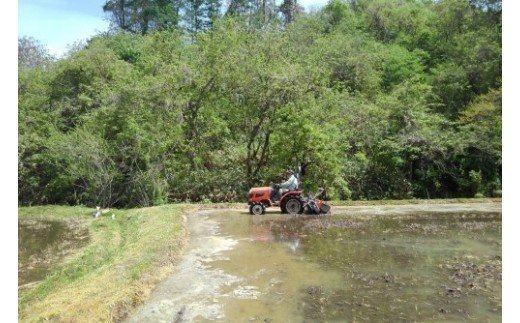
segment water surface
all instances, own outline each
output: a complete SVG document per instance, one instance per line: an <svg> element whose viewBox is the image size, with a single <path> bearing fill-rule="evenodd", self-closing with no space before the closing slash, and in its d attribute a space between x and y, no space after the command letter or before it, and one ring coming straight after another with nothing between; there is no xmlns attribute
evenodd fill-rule
<svg viewBox="0 0 520 323"><path fill-rule="evenodd" d="M88 230L81 222L72 220L66 221L40 219L38 218L21 218L18 222L18 286L25 285L43 280L58 263L76 249L87 244L89 239Z"/></svg>
<svg viewBox="0 0 520 323"><path fill-rule="evenodd" d="M405 212L397 212L377 209L372 213L336 209L334 215L321 217L288 216L273 212L260 216L250 216L247 212L234 210L207 211L189 218L193 244L175 273L129 321L136 322L301 322L417 321L426 322L452 321L501 322L501 212L487 212L466 210L455 212L438 207L436 212L419 211Z"/></svg>

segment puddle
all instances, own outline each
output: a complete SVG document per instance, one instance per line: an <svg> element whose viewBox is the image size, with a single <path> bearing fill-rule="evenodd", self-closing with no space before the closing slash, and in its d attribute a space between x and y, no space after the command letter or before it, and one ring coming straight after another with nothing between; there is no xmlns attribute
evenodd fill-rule
<svg viewBox="0 0 520 323"><path fill-rule="evenodd" d="M387 216L382 212L369 216L355 217L347 213L317 218L311 217L297 217L272 213L261 216L250 216L247 212L234 210L200 212L188 218L192 239L184 259L170 278L155 291L151 299L130 318L130 322L329 322L384 321L419 321L423 322L452 321L501 322L501 213L464 210L457 213L399 213L394 216Z"/></svg>
<svg viewBox="0 0 520 323"><path fill-rule="evenodd" d="M76 249L85 245L89 242L88 228L84 227L79 221L56 221L37 219L19 219L18 224L18 286L28 286L44 279L51 268L55 267L64 257L70 254Z"/></svg>

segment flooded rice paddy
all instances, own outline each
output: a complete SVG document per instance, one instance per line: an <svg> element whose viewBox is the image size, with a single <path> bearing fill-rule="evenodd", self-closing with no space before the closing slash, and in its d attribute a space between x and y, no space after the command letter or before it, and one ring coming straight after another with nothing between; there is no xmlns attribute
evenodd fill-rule
<svg viewBox="0 0 520 323"><path fill-rule="evenodd" d="M159 286L150 299L129 318L130 322L331 322L417 321L426 322L452 321L501 322L501 274L502 270L501 247L501 215L500 204L480 205L395 207L332 208L333 215L318 217L280 215L274 210L262 216L250 216L246 211L230 210L207 210L189 216L191 240L183 260L169 279Z"/></svg>
<svg viewBox="0 0 520 323"><path fill-rule="evenodd" d="M57 265L68 255L75 251L78 248L87 244L89 240L88 229L81 223L77 220L71 220L55 221L34 218L30 219L19 219L18 224L18 287L28 287L44 279L50 272Z"/></svg>

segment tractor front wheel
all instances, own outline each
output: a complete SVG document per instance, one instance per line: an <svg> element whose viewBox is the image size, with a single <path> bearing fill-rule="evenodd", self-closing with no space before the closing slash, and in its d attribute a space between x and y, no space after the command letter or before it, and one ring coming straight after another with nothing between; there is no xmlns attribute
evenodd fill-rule
<svg viewBox="0 0 520 323"><path fill-rule="evenodd" d="M261 215L265 213L265 208L261 203L258 203L251 205L249 209L251 215Z"/></svg>
<svg viewBox="0 0 520 323"><path fill-rule="evenodd" d="M283 203L283 207L282 210L285 209L287 213L292 214L300 214L302 211L302 204L300 200L298 198L294 197L290 197Z"/></svg>

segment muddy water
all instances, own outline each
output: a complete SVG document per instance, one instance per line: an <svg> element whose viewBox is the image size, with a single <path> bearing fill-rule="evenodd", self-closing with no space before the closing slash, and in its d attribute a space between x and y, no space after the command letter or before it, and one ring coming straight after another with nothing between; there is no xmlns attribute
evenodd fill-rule
<svg viewBox="0 0 520 323"><path fill-rule="evenodd" d="M305 251L310 260L320 263L327 268L341 269L345 281L335 289L323 289L316 295L307 295L304 301L311 305L312 310L306 312L306 317L318 320L339 320L345 318L352 320L385 321L456 321L501 322L501 217L498 213L478 214L469 212L460 214L418 214L405 218L375 218L368 221L349 221L335 225L333 220L331 227L307 238Z"/></svg>
<svg viewBox="0 0 520 323"><path fill-rule="evenodd" d="M470 209L451 206L431 208L423 206L405 211L401 208L335 208L334 215L317 218L284 216L277 213L269 213L264 216L250 216L246 212L234 210L204 211L189 218L192 238L186 255L174 274L155 291L151 299L130 318L129 322L275 322L450 321L501 322L501 216L500 205Z"/></svg>
<svg viewBox="0 0 520 323"><path fill-rule="evenodd" d="M54 221L39 219L19 219L18 226L18 286L30 286L30 284L40 281L65 257L78 248L87 244L89 239L88 230L83 224L78 221Z"/></svg>

